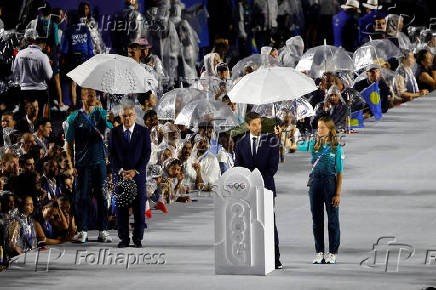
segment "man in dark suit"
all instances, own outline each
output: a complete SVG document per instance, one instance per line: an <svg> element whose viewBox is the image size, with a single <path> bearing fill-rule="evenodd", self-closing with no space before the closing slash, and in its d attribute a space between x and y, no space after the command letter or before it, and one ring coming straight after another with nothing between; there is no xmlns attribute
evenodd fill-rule
<svg viewBox="0 0 436 290"><path fill-rule="evenodd" d="M125 105L121 113L122 125L112 129L109 139L109 153L115 182L121 178L126 179L134 180L137 187L137 195L131 205L134 216L134 221L133 240L135 247L142 247L141 243L143 236L145 225L145 205L147 197L146 190L146 167L150 158L151 150L150 138L148 129L137 124L135 124L136 114L133 106ZM117 207L118 234L120 241L117 247L128 247L130 242L129 233L129 207Z"/></svg>
<svg viewBox="0 0 436 290"><path fill-rule="evenodd" d="M36 124L39 110L38 100L29 98L24 100L24 102L25 116L18 120L16 125L16 129L21 133L34 133L38 130L37 129L35 125Z"/></svg>
<svg viewBox="0 0 436 290"><path fill-rule="evenodd" d="M271 190L273 193L275 203L276 191L274 180L274 176L278 169L279 157L279 149L280 143L277 137L269 135L261 134L261 117L258 113L252 112L248 112L245 118L249 132L236 143L235 152L235 167L244 167L250 169L251 171L257 168L260 172L263 178L265 188ZM282 269L282 265L280 261L280 257L278 233L275 221L275 214L274 217L274 229L275 251L275 269Z"/></svg>

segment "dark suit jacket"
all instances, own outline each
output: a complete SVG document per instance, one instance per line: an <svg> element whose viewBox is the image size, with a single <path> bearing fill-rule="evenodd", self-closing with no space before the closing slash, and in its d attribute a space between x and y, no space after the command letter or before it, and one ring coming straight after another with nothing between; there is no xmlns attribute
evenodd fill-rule
<svg viewBox="0 0 436 290"><path fill-rule="evenodd" d="M17 121L17 123L15 127L19 132L23 134L26 133L34 133L31 129L28 122L27 121L25 116ZM34 128L34 131L36 131L36 128Z"/></svg>
<svg viewBox="0 0 436 290"><path fill-rule="evenodd" d="M135 182L139 178L145 182L146 174L146 167L150 158L151 148L150 138L148 129L135 123L135 127L131 137L130 142L126 141L122 125L116 127L112 129L109 138L108 146L109 156L114 174L117 174L122 167L125 170L129 170L133 169L139 172L139 175L135 176Z"/></svg>
<svg viewBox="0 0 436 290"><path fill-rule="evenodd" d="M274 179L274 176L278 169L279 157L279 146L280 144L278 138L273 135L261 135L260 143L255 156L252 156L250 143L250 135L248 131L245 136L238 140L235 147L235 167L243 167L247 168L251 171L257 168L260 172L264 180L265 189L266 188L273 191L274 197L276 196L276 191Z"/></svg>

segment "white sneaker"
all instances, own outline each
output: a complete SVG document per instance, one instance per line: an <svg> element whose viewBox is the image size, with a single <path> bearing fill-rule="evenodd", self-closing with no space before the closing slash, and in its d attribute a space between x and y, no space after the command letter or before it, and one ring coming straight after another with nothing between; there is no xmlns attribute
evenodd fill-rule
<svg viewBox="0 0 436 290"><path fill-rule="evenodd" d="M324 259L324 254L323 252L319 252L318 254L317 252L313 261L313 264L322 264Z"/></svg>
<svg viewBox="0 0 436 290"><path fill-rule="evenodd" d="M109 234L108 231L100 231L99 234L98 238L98 242L108 243L112 242L112 238Z"/></svg>
<svg viewBox="0 0 436 290"><path fill-rule="evenodd" d="M67 111L69 108L69 106L67 105L62 105L64 106L60 106L59 108L61 112Z"/></svg>
<svg viewBox="0 0 436 290"><path fill-rule="evenodd" d="M327 253L325 256L325 263L328 264L336 264L336 255L331 253Z"/></svg>
<svg viewBox="0 0 436 290"><path fill-rule="evenodd" d="M82 231L80 232L73 238L73 242L80 243L84 243L88 241L88 235L86 231Z"/></svg>

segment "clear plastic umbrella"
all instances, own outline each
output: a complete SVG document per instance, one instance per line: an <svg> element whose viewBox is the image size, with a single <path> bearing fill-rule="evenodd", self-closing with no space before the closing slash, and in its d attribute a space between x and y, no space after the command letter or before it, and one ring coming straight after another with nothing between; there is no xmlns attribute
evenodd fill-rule
<svg viewBox="0 0 436 290"><path fill-rule="evenodd" d="M311 117L315 115L315 112L312 106L306 99L301 97L296 99L274 103L253 106L252 111L259 113L262 117L272 118L280 116L282 111L289 112L299 120L307 117Z"/></svg>
<svg viewBox="0 0 436 290"><path fill-rule="evenodd" d="M111 94L124 94L145 93L150 90L156 81L155 77L148 72L139 64L131 58L115 54L98 54L93 57L66 74L81 87L91 88L100 91Z"/></svg>
<svg viewBox="0 0 436 290"><path fill-rule="evenodd" d="M255 112L259 114L263 117L272 118L276 117L278 114L279 113L278 108L280 106L281 102L276 102L278 103L272 103L260 105L254 105L251 110L251 111Z"/></svg>
<svg viewBox="0 0 436 290"><path fill-rule="evenodd" d="M245 74L245 69L249 66L251 66L255 70L261 66L264 65L274 66L279 65L279 62L271 56L270 55L264 56L260 54L252 54L252 55L243 59L239 61L233 66L232 71L232 80L236 81L235 80L244 76ZM263 62L263 57L265 57Z"/></svg>
<svg viewBox="0 0 436 290"><path fill-rule="evenodd" d="M353 71L354 69L353 61L349 53L345 49L325 44L320 46L309 49L301 58L297 65L295 69L299 71L307 71L312 77L316 78L321 77L324 72L329 71L335 72L336 71Z"/></svg>
<svg viewBox="0 0 436 290"><path fill-rule="evenodd" d="M206 93L197 89L193 88L177 88L164 94L160 100L157 107L158 120L175 120L178 115L184 106L190 102L194 100L203 99L207 99Z"/></svg>
<svg viewBox="0 0 436 290"><path fill-rule="evenodd" d="M377 39L369 42L360 47L354 52L353 57L354 66L357 71L366 67L373 64L378 64L382 61L386 61L392 58L399 58L401 55L401 50L392 42L388 39Z"/></svg>
<svg viewBox="0 0 436 290"><path fill-rule="evenodd" d="M230 82L223 81L219 78L215 77L202 77L190 87L194 88L198 88L197 89L206 93L209 98L214 98L217 93L227 91L231 86Z"/></svg>
<svg viewBox="0 0 436 290"><path fill-rule="evenodd" d="M222 102L218 101L205 99L195 100L185 105L175 120L175 124L180 125L184 125L188 127L198 127L198 123L208 122L212 122L216 128L226 128L228 129L233 128L239 125L238 119L227 105Z"/></svg>
<svg viewBox="0 0 436 290"><path fill-rule="evenodd" d="M279 110L282 111L287 111L291 112L294 117L298 120L308 117L310 117L315 116L315 112L312 106L309 102L309 101L304 98L300 97L300 98L290 101L285 101L279 106Z"/></svg>
<svg viewBox="0 0 436 290"><path fill-rule="evenodd" d="M381 75L388 85L388 86L393 87L393 81L395 76L395 72L391 70L384 68L380 68ZM362 72L359 76L355 78L354 83L356 83L362 80L367 78L366 72Z"/></svg>

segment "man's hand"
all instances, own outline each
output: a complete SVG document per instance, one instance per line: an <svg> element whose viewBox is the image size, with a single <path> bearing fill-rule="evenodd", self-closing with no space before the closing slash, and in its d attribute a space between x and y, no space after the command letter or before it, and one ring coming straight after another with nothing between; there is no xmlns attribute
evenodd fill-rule
<svg viewBox="0 0 436 290"><path fill-rule="evenodd" d="M131 170L126 170L122 172L123 178L126 179L133 180L136 175L136 171L133 169Z"/></svg>
<svg viewBox="0 0 436 290"><path fill-rule="evenodd" d="M340 203L340 195L335 195L334 197L333 195L332 202L333 207L338 207Z"/></svg>
<svg viewBox="0 0 436 290"><path fill-rule="evenodd" d="M197 174L201 171L201 167L199 163L193 163L192 166L194 170L195 170Z"/></svg>
<svg viewBox="0 0 436 290"><path fill-rule="evenodd" d="M276 135L280 135L282 132L282 128L279 126L275 126L274 128L274 132Z"/></svg>
<svg viewBox="0 0 436 290"><path fill-rule="evenodd" d="M327 100L325 103L324 101L323 109L325 112L329 110L330 104Z"/></svg>

